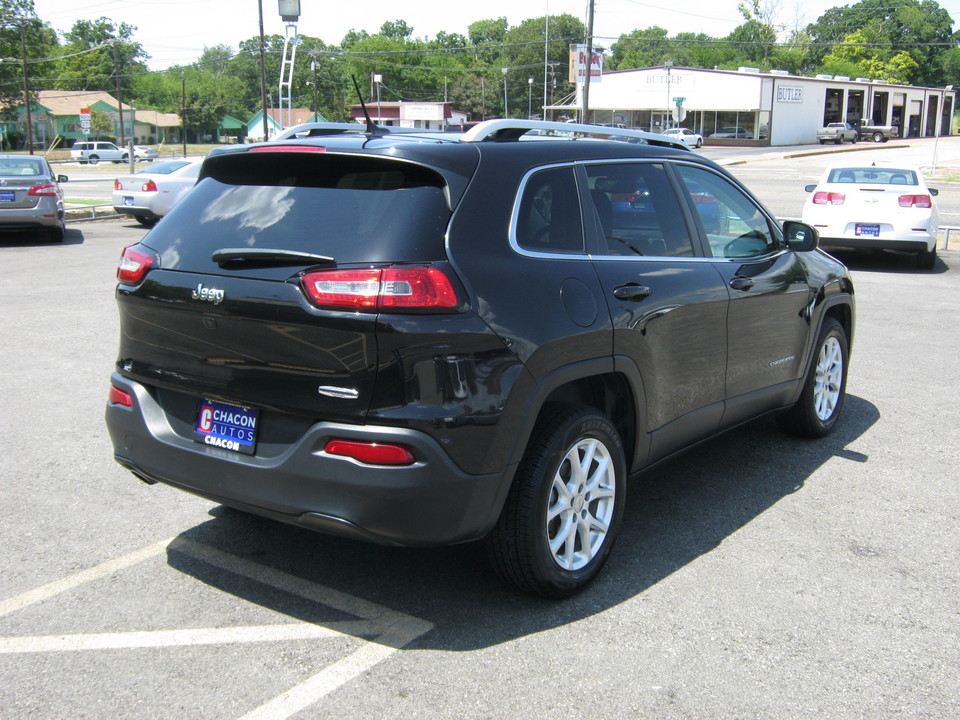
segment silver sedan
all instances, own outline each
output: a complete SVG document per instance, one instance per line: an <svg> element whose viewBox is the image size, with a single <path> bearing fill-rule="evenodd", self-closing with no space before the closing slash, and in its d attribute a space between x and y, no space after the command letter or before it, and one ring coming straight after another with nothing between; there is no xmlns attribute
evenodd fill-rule
<svg viewBox="0 0 960 720"><path fill-rule="evenodd" d="M45 158L27 155L0 155L0 231L20 231L45 230L51 241L58 242L63 240L65 231L63 193L60 184L68 179L65 175L56 175Z"/></svg>

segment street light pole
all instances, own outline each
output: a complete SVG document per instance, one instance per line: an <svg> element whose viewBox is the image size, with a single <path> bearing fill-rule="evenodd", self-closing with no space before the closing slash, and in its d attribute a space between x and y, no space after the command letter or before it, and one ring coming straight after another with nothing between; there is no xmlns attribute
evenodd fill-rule
<svg viewBox="0 0 960 720"><path fill-rule="evenodd" d="M531 76L528 80L528 119L532 119L532 89L533 79Z"/></svg>

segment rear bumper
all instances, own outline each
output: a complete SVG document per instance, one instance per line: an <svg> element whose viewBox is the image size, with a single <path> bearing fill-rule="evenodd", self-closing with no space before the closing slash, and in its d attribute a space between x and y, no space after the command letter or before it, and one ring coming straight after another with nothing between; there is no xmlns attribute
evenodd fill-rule
<svg viewBox="0 0 960 720"><path fill-rule="evenodd" d="M108 403L106 421L117 461L146 482L161 482L239 509L323 532L385 544L419 546L443 545L477 539L488 532L499 514L506 492L505 473L479 476L466 474L456 467L435 439L413 429L317 422L281 452L268 456L238 454L198 443L174 430L162 409L145 387L114 373L112 383L134 397L133 408ZM411 449L418 461L413 465L401 467L374 466L327 454L323 450L330 438L402 443Z"/></svg>
<svg viewBox="0 0 960 720"><path fill-rule="evenodd" d="M821 237L819 245L827 249L866 249L893 250L914 253L933 249L936 245L936 236L922 235L915 239L888 239L871 237L867 238L837 237Z"/></svg>
<svg viewBox="0 0 960 720"><path fill-rule="evenodd" d="M63 226L63 211L54 203L42 203L32 208L18 208L0 209L0 230L6 231L27 230Z"/></svg>

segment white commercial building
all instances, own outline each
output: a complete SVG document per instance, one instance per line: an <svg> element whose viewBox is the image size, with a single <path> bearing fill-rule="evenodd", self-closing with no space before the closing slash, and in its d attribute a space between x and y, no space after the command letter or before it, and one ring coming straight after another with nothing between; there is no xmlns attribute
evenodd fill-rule
<svg viewBox="0 0 960 720"><path fill-rule="evenodd" d="M588 99L588 122L618 124L655 132L679 125L704 135L709 142L782 146L817 142L816 130L830 121L898 127L900 137L927 137L949 134L955 103L954 87L932 88L897 85L870 79L823 75L812 78L791 75L783 71L762 72L755 68L742 68L737 71L666 67L609 72L590 83ZM580 100L571 105L550 107L555 113L578 110Z"/></svg>

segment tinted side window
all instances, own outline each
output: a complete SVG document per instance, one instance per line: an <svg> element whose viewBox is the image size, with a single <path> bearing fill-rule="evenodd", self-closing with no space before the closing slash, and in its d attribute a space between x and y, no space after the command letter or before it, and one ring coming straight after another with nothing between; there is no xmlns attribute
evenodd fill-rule
<svg viewBox="0 0 960 720"><path fill-rule="evenodd" d="M712 256L723 258L743 258L759 256L775 251L779 245L767 219L755 203L738 188L726 179L712 172L685 165L677 165L678 171L683 180L691 200L702 222Z"/></svg>
<svg viewBox="0 0 960 720"><path fill-rule="evenodd" d="M653 256L682 257L695 255L690 235L679 201L663 167L657 164L637 163L611 163L588 166L586 170L590 195L603 239L600 250L602 254L625 256Z"/></svg>
<svg viewBox="0 0 960 720"><path fill-rule="evenodd" d="M531 251L547 253L579 254L584 252L582 223L576 182L572 166L546 169L531 175L524 186L516 222L516 240L520 247Z"/></svg>

